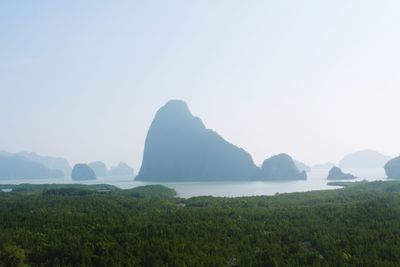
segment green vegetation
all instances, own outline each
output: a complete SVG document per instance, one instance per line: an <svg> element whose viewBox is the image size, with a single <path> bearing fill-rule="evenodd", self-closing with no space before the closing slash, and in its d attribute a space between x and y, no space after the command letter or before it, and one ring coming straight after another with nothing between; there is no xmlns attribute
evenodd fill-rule
<svg viewBox="0 0 400 267"><path fill-rule="evenodd" d="M160 185L154 185L142 186L131 189L123 190L115 186L106 184L96 184L92 185L76 184L26 184L17 185L9 184L0 185L0 190L6 190L11 189L13 193L27 194L34 195L40 194L47 195L85 195L99 193L104 193L130 196L138 198L171 198L176 196L176 191L167 187Z"/></svg>
<svg viewBox="0 0 400 267"><path fill-rule="evenodd" d="M136 188L120 191L124 194L130 196L141 198L171 198L176 196L176 191L167 187L160 185L149 185L145 186L137 187Z"/></svg>
<svg viewBox="0 0 400 267"><path fill-rule="evenodd" d="M32 190L18 190L8 193L0 193L0 266L216 266L400 266L400 181L363 183L337 190L287 194L267 197L218 198L212 197L198 197L187 199L175 198L173 190L160 186L153 186L121 191L115 188L94 190L95 186L32 186Z"/></svg>
<svg viewBox="0 0 400 267"><path fill-rule="evenodd" d="M332 186L336 186L347 187L357 185L368 183L368 181L367 180L363 180L361 181L335 181L329 182L326 184Z"/></svg>
<svg viewBox="0 0 400 267"><path fill-rule="evenodd" d="M48 190L52 190L73 189L79 190L96 191L121 191L118 187L106 184L85 185L81 184L30 184L26 183L24 184L20 184L16 185L12 184L6 184L0 185L0 189L10 189L14 192L29 194L36 194L41 193Z"/></svg>

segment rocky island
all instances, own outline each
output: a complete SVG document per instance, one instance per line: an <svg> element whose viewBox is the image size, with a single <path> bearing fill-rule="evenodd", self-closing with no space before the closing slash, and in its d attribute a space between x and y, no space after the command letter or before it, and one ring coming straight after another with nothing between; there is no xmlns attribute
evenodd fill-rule
<svg viewBox="0 0 400 267"><path fill-rule="evenodd" d="M265 160L262 165L261 170L261 177L260 175L261 180L306 180L307 176L306 171L299 171L293 159L289 155L285 154L280 154L271 157Z"/></svg>
<svg viewBox="0 0 400 267"><path fill-rule="evenodd" d="M133 178L134 174L134 169L127 164L123 162L120 162L117 166L111 167L111 168L108 172L108 176L132 176Z"/></svg>
<svg viewBox="0 0 400 267"><path fill-rule="evenodd" d="M384 167L386 174L389 179L400 179L400 156L399 156L387 162Z"/></svg>
<svg viewBox="0 0 400 267"><path fill-rule="evenodd" d="M305 173L311 172L311 167L306 164L302 162L297 160L293 160L298 170L302 172L303 171L307 172Z"/></svg>
<svg viewBox="0 0 400 267"><path fill-rule="evenodd" d="M73 169L72 172L72 180L80 181L85 180L96 180L96 175L94 171L86 164L76 164Z"/></svg>
<svg viewBox="0 0 400 267"><path fill-rule="evenodd" d="M151 125L146 138L142 165L137 180L150 181L199 181L222 180L249 180L256 179L259 173L259 169L254 163L249 153L223 139L219 134L212 130L206 128L202 121L197 117L193 116L185 102L180 100L171 100L158 110Z"/></svg>
<svg viewBox="0 0 400 267"><path fill-rule="evenodd" d="M103 177L108 176L108 172L107 167L105 163L101 161L95 161L88 164L91 169L93 170L96 175L96 177Z"/></svg>
<svg viewBox="0 0 400 267"><path fill-rule="evenodd" d="M61 171L47 168L42 164L27 159L19 156L10 155L12 156L0 156L0 180L23 179L38 179L59 178L63 178L65 174Z"/></svg>
<svg viewBox="0 0 400 267"><path fill-rule="evenodd" d="M328 175L327 180L349 180L356 179L357 177L351 174L345 173L343 173L341 169L338 167L335 166L331 168Z"/></svg>

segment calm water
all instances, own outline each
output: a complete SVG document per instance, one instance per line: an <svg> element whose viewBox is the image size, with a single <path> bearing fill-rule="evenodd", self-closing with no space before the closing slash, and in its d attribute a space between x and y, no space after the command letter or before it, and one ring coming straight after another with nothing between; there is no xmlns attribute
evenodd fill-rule
<svg viewBox="0 0 400 267"><path fill-rule="evenodd" d="M339 187L328 186L326 178L329 170L315 170L308 174L308 179L304 181L278 182L263 182L259 181L245 182L234 182L230 181L222 182L185 182L163 183L152 183L135 181L130 178L113 178L109 177L99 178L95 181L80 181L79 183L87 184L95 184L102 183L114 185L120 188L125 189L133 188L139 186L151 184L162 184L176 190L179 196L186 198L194 196L202 196L207 195L229 197L245 196L266 195L273 195L276 193L281 193L302 192L314 190L334 189ZM384 169L350 169L342 171L349 172L361 178L357 180L365 179L370 181L377 180L383 180L385 176ZM78 183L69 179L38 179L34 180L16 180L0 181L1 184L9 184L30 183L34 184L55 183Z"/></svg>

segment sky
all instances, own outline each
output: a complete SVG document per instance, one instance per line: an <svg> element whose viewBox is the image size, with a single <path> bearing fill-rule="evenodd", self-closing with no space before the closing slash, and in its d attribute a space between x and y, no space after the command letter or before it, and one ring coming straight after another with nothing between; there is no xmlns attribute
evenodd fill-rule
<svg viewBox="0 0 400 267"><path fill-rule="evenodd" d="M33 151L40 154L65 157L73 164L79 162L104 161L110 166L122 161L132 164L136 171L140 168L147 130L156 111L170 99L186 100L193 114L201 118L207 127L216 131L230 142L247 150L258 164L271 155L285 152L308 164L339 161L345 154L364 149L374 149L390 156L400 155L400 30L400 1L310 1L287 0L267 1L210 0L108 1L16 1L0 1L0 149L12 152Z"/></svg>

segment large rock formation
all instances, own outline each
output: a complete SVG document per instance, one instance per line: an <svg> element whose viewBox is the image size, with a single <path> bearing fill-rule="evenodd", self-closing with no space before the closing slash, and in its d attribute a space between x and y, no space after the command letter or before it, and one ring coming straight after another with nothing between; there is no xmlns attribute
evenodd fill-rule
<svg viewBox="0 0 400 267"><path fill-rule="evenodd" d="M185 102L178 100L171 100L157 112L148 132L146 139L142 165L137 180L160 181L180 181L235 180L247 180L256 178L259 170L255 165L250 155L244 150L231 144L225 140L215 132L206 128L202 121L198 118L193 116L189 110Z"/></svg>
<svg viewBox="0 0 400 267"><path fill-rule="evenodd" d="M309 166L302 162L297 160L294 160L294 162L297 168L300 172L304 171L307 172L311 172L311 168Z"/></svg>
<svg viewBox="0 0 400 267"><path fill-rule="evenodd" d="M73 169L72 172L72 180L96 180L96 175L94 171L86 164L76 164Z"/></svg>
<svg viewBox="0 0 400 267"><path fill-rule="evenodd" d="M331 168L328 175L327 180L347 180L356 179L357 177L351 174L345 173L343 173L341 169L335 166Z"/></svg>
<svg viewBox="0 0 400 267"><path fill-rule="evenodd" d="M296 166L293 160L289 155L285 154L278 154L280 155L273 156L263 162L261 170L261 179L264 180L303 180L307 179L307 175L305 171L300 172Z"/></svg>
<svg viewBox="0 0 400 267"><path fill-rule="evenodd" d="M89 163L89 167L95 172L97 178L98 177L104 177L108 175L108 172L107 167L104 162L98 161L93 162Z"/></svg>
<svg viewBox="0 0 400 267"><path fill-rule="evenodd" d="M108 172L108 175L111 176L134 176L134 169L125 163L124 162L120 162L117 166L112 167Z"/></svg>
<svg viewBox="0 0 400 267"><path fill-rule="evenodd" d="M351 168L383 168L384 164L392 158L375 151L371 150L362 150L364 151L359 151L345 156L340 162L339 164L340 168L348 169Z"/></svg>
<svg viewBox="0 0 400 267"><path fill-rule="evenodd" d="M52 170L47 168L43 165L39 163L28 160L28 159L16 156L0 156L0 179L8 180L15 179L38 179L59 178L63 178L64 176L63 172L59 170Z"/></svg>
<svg viewBox="0 0 400 267"><path fill-rule="evenodd" d="M400 179L400 156L399 156L387 162L384 167L386 174L389 179Z"/></svg>

